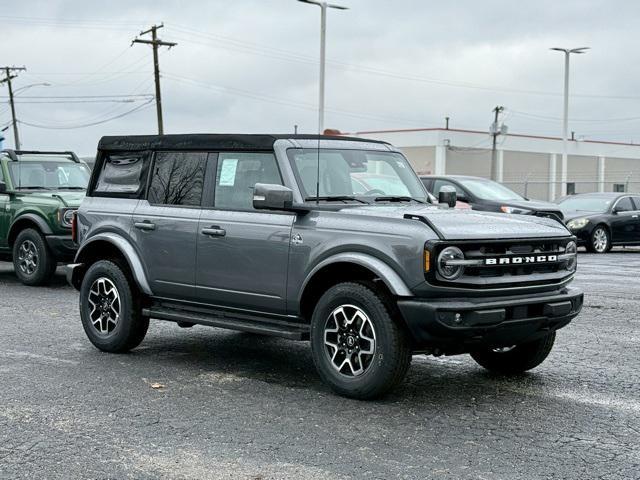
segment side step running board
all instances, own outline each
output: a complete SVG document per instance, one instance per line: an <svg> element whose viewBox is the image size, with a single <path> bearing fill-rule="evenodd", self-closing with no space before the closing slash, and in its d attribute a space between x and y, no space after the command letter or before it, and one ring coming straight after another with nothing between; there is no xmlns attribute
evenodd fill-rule
<svg viewBox="0 0 640 480"><path fill-rule="evenodd" d="M186 309L169 308L161 306L154 306L142 310L143 316L150 318L178 322L184 322L253 333L281 337L296 340L305 340L309 338L309 326L291 322L276 321L265 318L253 317L241 318L228 312L214 311L209 312L193 311Z"/></svg>

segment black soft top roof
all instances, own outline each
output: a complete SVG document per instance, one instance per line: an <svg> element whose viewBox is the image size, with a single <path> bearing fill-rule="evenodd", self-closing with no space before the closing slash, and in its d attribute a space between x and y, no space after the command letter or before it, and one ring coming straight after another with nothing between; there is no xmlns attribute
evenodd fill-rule
<svg viewBox="0 0 640 480"><path fill-rule="evenodd" d="M274 142L279 139L304 140L334 140L353 141L373 143L387 143L379 141L345 136L275 134L174 134L170 135L144 135L122 136L103 136L98 145L98 150L109 151L171 150L221 150L230 151L239 150L272 151Z"/></svg>

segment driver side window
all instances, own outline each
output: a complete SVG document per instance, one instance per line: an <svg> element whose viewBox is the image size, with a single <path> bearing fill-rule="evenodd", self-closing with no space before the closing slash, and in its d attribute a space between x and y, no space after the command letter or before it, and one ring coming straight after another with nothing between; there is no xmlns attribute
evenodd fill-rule
<svg viewBox="0 0 640 480"><path fill-rule="evenodd" d="M631 197L625 197L621 199L620 199L615 206L615 211L620 212L626 212L633 211L634 207L631 201Z"/></svg>
<svg viewBox="0 0 640 480"><path fill-rule="evenodd" d="M256 183L283 185L274 154L268 153L220 153L218 158L216 176L214 206L218 208L229 210L253 210L253 190Z"/></svg>

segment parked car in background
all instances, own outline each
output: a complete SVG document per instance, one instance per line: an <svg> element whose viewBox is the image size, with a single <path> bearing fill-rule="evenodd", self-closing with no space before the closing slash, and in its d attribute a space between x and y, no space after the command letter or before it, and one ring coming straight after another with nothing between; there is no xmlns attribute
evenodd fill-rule
<svg viewBox="0 0 640 480"><path fill-rule="evenodd" d="M558 206L562 209L567 227L577 238L579 245L585 246L589 251L596 253L604 253L608 251L615 245L640 245L640 194L616 193L588 193L564 197L558 201Z"/></svg>
<svg viewBox="0 0 640 480"><path fill-rule="evenodd" d="M151 318L176 322L182 328L199 324L310 341L313 360L321 379L339 394L364 399L380 396L402 380L415 353L442 355L468 354L487 370L513 375L537 367L551 351L557 330L567 325L582 309L583 293L569 286L578 265L575 238L558 222L545 218L465 213L428 202L426 190L401 152L385 142L342 137L259 135L166 135L156 136L102 137L87 196L75 217L79 251L67 277L80 292L80 316L86 335L97 348L109 352L125 352L142 343ZM455 204L455 191L444 192L440 203Z"/></svg>
<svg viewBox="0 0 640 480"><path fill-rule="evenodd" d="M73 214L84 197L90 173L88 167L72 152L50 152L5 150L0 153L0 260L13 261L17 277L26 285L42 285L50 279L58 263L73 260L76 250L71 231Z"/></svg>
<svg viewBox="0 0 640 480"><path fill-rule="evenodd" d="M562 213L556 204L548 202L531 200L524 197L497 182L480 177L451 175L447 176L429 176L420 176L426 188L437 197L442 186L450 186L456 189L458 201L468 203L473 210L531 215L550 218L562 221Z"/></svg>

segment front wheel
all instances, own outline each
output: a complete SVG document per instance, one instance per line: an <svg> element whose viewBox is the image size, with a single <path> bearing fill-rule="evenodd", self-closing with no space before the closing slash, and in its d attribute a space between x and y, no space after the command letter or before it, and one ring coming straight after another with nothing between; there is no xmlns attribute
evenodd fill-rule
<svg viewBox="0 0 640 480"><path fill-rule="evenodd" d="M57 264L55 259L52 253L49 249L43 236L39 231L30 228L21 231L17 236L13 246L13 262L16 275L21 282L26 285L33 286L43 285L49 282L55 271Z"/></svg>
<svg viewBox="0 0 640 480"><path fill-rule="evenodd" d="M599 224L593 231L591 235L589 247L589 251L596 253L605 253L610 250L611 246L611 238L609 233L607 229L603 226Z"/></svg>
<svg viewBox="0 0 640 480"><path fill-rule="evenodd" d="M102 260L95 263L90 267L83 278L80 293L80 312L83 327L87 336L94 346L103 351L114 353L126 352L138 346L145 337L149 324L149 319L142 317L139 296L134 294L135 288L124 271L116 262Z"/></svg>
<svg viewBox="0 0 640 480"><path fill-rule="evenodd" d="M325 292L315 307L311 322L311 345L314 362L321 378L327 384L338 394L357 399L369 399L381 396L402 381L410 364L411 352L404 330L394 321L381 295L370 284L349 282L336 285Z"/></svg>
<svg viewBox="0 0 640 480"><path fill-rule="evenodd" d="M502 374L518 374L533 369L539 365L547 358L553 347L556 335L554 331L539 339L534 341L508 347L489 349L476 350L469 355L480 365L490 371Z"/></svg>

